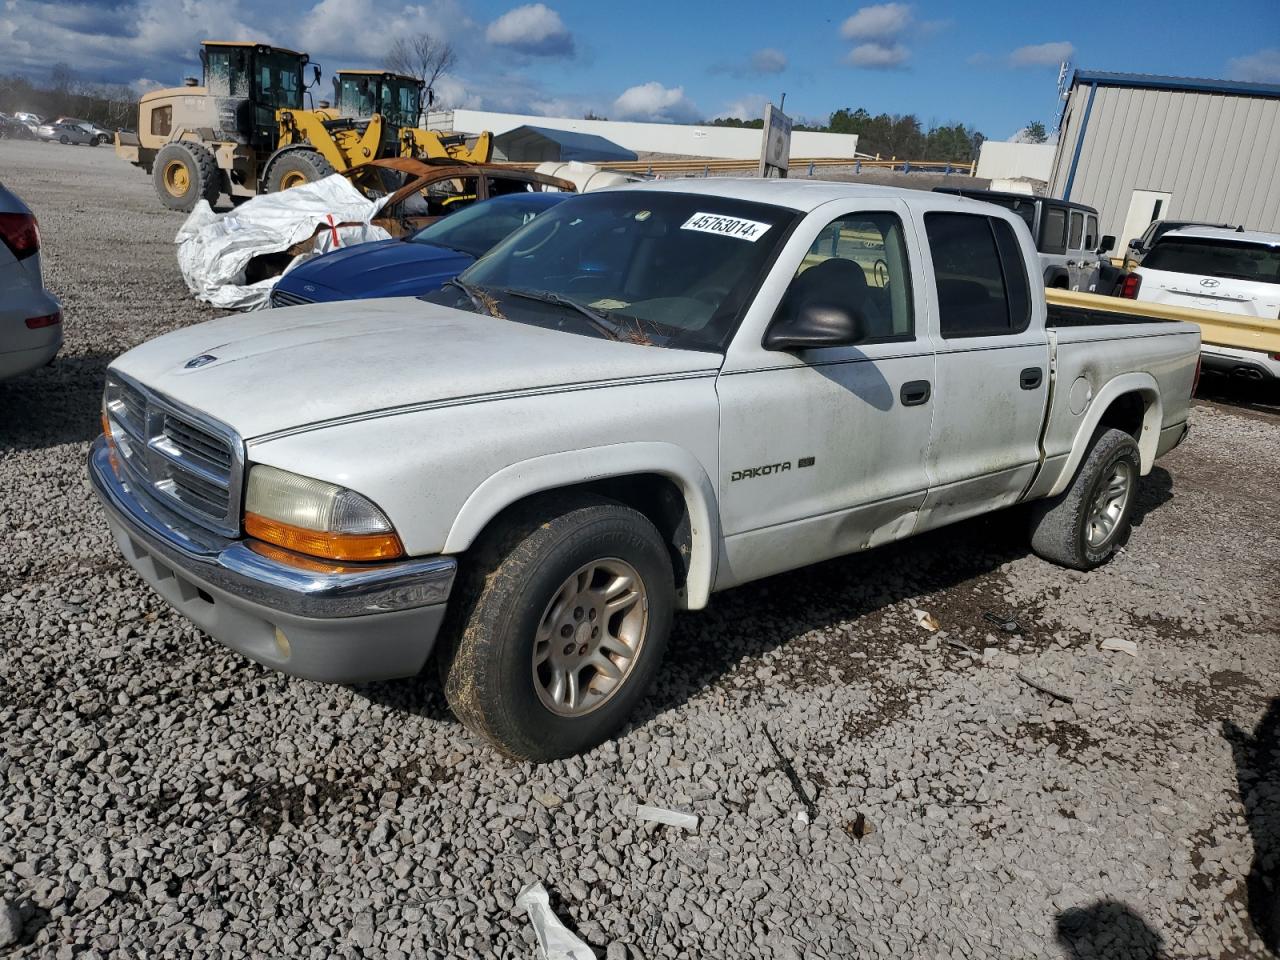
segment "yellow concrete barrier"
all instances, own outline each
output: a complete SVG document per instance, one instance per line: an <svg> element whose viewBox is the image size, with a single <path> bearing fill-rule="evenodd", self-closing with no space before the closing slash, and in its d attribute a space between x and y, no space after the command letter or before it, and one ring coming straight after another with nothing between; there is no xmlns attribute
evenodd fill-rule
<svg viewBox="0 0 1280 960"><path fill-rule="evenodd" d="M1190 322L1199 325L1203 343L1280 354L1280 318L1258 318L1185 307L1056 289L1046 289L1046 299L1050 304L1102 312L1139 315L1165 320Z"/></svg>

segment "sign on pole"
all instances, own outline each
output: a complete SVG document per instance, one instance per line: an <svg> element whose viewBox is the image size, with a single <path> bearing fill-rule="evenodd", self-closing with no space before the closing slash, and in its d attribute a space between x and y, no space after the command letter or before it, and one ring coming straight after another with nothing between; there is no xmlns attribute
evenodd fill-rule
<svg viewBox="0 0 1280 960"><path fill-rule="evenodd" d="M763 127L762 148L759 171L759 177L787 177L788 173L792 124L792 120L769 102L765 109Z"/></svg>

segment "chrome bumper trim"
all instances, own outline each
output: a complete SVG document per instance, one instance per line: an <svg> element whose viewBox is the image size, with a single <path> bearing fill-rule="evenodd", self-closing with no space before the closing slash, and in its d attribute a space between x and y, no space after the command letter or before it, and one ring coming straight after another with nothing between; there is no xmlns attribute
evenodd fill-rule
<svg viewBox="0 0 1280 960"><path fill-rule="evenodd" d="M457 566L455 558L438 557L402 560L336 573L310 571L282 563L255 552L242 541L223 538L165 508L146 493L119 476L112 465L108 442L101 435L90 447L88 470L94 491L117 523L151 552L178 569L238 597L287 614L312 618L344 618L392 612L445 603L449 596Z"/></svg>

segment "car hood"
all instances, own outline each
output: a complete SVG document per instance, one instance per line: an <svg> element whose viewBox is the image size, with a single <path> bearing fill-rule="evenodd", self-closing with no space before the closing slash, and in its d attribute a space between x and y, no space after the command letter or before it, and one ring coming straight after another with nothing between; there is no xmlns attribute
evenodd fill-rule
<svg viewBox="0 0 1280 960"><path fill-rule="evenodd" d="M475 261L469 254L430 244L392 239L362 244L334 251L304 263L282 277L278 287L303 296L327 290L347 298L382 297L421 293L438 287L442 280L459 274ZM317 287L319 291L306 291L307 284Z"/></svg>
<svg viewBox="0 0 1280 960"><path fill-rule="evenodd" d="M719 369L721 354L638 345L493 318L408 298L318 304L242 314L180 329L143 344L117 358L111 367L151 388L222 421L247 439L340 419L425 405L492 400L516 393L546 389L578 388L636 379L657 379Z"/></svg>

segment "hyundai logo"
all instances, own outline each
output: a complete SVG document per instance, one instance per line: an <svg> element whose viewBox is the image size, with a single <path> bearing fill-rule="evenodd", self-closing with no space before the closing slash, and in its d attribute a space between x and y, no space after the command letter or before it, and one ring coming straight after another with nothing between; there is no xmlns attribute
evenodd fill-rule
<svg viewBox="0 0 1280 960"><path fill-rule="evenodd" d="M203 354L187 360L184 365L184 369L194 369L208 364L213 362L218 359L215 355L207 354Z"/></svg>
<svg viewBox="0 0 1280 960"><path fill-rule="evenodd" d="M1214 288L1220 286L1220 281L1212 278L1207 278L1200 281L1201 286L1210 288Z"/></svg>
<svg viewBox="0 0 1280 960"><path fill-rule="evenodd" d="M314 293L316 288L312 285L308 284L303 286L304 292L310 293Z"/></svg>

